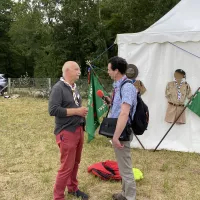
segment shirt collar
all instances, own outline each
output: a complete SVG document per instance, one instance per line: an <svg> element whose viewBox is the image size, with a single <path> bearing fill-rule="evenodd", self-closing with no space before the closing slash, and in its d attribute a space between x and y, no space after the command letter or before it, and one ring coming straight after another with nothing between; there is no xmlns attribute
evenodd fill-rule
<svg viewBox="0 0 200 200"><path fill-rule="evenodd" d="M184 84L186 82L183 78L180 83L180 85ZM178 83L176 79L174 81L175 86L176 85L178 85Z"/></svg>
<svg viewBox="0 0 200 200"><path fill-rule="evenodd" d="M73 90L77 89L76 88L76 84L75 83L72 85L71 85L67 82L65 81L63 77L62 78L61 76L60 81L62 81Z"/></svg>
<svg viewBox="0 0 200 200"><path fill-rule="evenodd" d="M114 88L120 87L120 86L125 79L127 79L126 75L125 75L119 80L114 82L113 85Z"/></svg>

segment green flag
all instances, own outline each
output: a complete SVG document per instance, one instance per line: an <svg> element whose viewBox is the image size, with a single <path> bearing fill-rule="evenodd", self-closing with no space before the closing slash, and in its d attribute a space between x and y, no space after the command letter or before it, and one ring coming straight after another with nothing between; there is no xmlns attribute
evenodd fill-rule
<svg viewBox="0 0 200 200"><path fill-rule="evenodd" d="M96 129L97 129L100 124L100 119L108 110L108 108L106 104L105 105L101 98L97 96L96 92L98 91L96 90L101 90L103 91L105 96L107 95L106 91L104 90L102 86L99 82L97 78L93 73L91 69L90 80L88 98L88 112L86 120L86 131L88 134L88 142L89 142L93 139L94 139Z"/></svg>
<svg viewBox="0 0 200 200"><path fill-rule="evenodd" d="M195 113L200 117L200 92L198 92L194 97L191 102L188 106L189 109Z"/></svg>

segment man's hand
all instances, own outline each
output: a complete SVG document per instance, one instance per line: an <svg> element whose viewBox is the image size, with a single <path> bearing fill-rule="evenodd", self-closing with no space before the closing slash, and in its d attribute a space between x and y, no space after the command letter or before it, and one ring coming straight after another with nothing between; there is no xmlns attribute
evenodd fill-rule
<svg viewBox="0 0 200 200"><path fill-rule="evenodd" d="M77 114L82 117L86 117L86 116L88 113L88 108L84 107L80 107L79 109L78 107L78 111Z"/></svg>
<svg viewBox="0 0 200 200"><path fill-rule="evenodd" d="M111 101L110 97L106 96L105 95L106 102L104 99L103 102L109 106L111 105ZM110 103L107 103L108 102Z"/></svg>
<svg viewBox="0 0 200 200"><path fill-rule="evenodd" d="M117 124L113 138L112 142L115 147L120 149L124 147L124 145L121 145L120 141L119 140L120 136L125 128L128 120L128 118L130 111L130 105L126 103L123 103L121 106L121 110L120 114L118 118Z"/></svg>
<svg viewBox="0 0 200 200"><path fill-rule="evenodd" d="M119 139L114 136L112 140L113 146L119 149L121 149L125 146L121 144L119 140Z"/></svg>

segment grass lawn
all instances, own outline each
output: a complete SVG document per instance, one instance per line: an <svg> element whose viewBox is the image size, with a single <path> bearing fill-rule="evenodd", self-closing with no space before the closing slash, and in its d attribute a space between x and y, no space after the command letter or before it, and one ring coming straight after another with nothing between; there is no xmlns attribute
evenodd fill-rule
<svg viewBox="0 0 200 200"><path fill-rule="evenodd" d="M0 200L52 200L52 192L56 174L59 166L59 150L55 142L55 138L53 134L54 124L54 118L49 116L47 112L47 101L38 99L28 98L20 98L11 100L0 97ZM134 167L141 169L144 174L144 179L137 183L137 200L200 200L200 154L163 151L153 152L136 149L132 149L132 159ZM90 143L85 142L79 173L79 188L90 194L91 200L111 200L111 195L116 192L120 192L121 182L108 182L102 181L92 175L87 173L87 167L96 162L115 159L113 150L107 139L97 135L95 140ZM66 199L73 200L73 196Z"/></svg>

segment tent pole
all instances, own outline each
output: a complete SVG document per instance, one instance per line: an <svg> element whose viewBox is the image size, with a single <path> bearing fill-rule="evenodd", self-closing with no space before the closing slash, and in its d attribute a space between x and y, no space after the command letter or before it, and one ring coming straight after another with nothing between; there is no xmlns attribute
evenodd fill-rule
<svg viewBox="0 0 200 200"><path fill-rule="evenodd" d="M174 122L163 137L159 143L154 150L154 152L155 152L165 138L173 127L183 113L186 109L188 105L189 105L193 98L197 93L200 89L200 87L199 87L191 98L189 102L188 101L187 105L185 105L183 110Z"/></svg>
<svg viewBox="0 0 200 200"><path fill-rule="evenodd" d="M144 150L145 150L145 148L135 133L133 132L134 135Z"/></svg>

